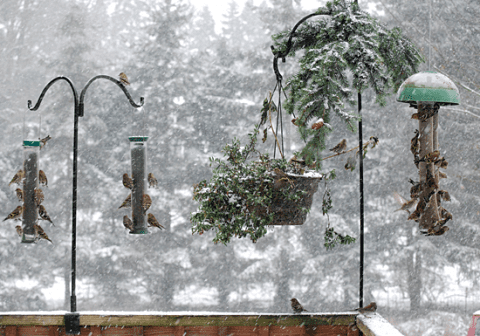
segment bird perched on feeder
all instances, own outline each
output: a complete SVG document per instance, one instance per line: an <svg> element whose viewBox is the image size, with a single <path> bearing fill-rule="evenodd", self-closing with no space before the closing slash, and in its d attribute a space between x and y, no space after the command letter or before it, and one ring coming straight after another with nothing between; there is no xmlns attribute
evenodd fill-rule
<svg viewBox="0 0 480 336"><path fill-rule="evenodd" d="M40 149L41 149L45 146L48 141L52 139L50 136L51 135L46 135L48 136L42 139L40 139L41 144L40 145Z"/></svg>
<svg viewBox="0 0 480 336"><path fill-rule="evenodd" d="M16 191L16 195L19 201L22 202L23 200L23 190L19 188L17 188Z"/></svg>
<svg viewBox="0 0 480 336"><path fill-rule="evenodd" d="M441 153L437 150L436 150L427 154L426 154L424 159L427 164L433 163L434 162L439 158L440 154Z"/></svg>
<svg viewBox="0 0 480 336"><path fill-rule="evenodd" d="M449 195L448 191L443 190L439 190L438 193L444 201L451 201L450 195Z"/></svg>
<svg viewBox="0 0 480 336"><path fill-rule="evenodd" d="M132 180L126 172L124 175L123 173L123 184L126 188L131 189L133 188L133 182Z"/></svg>
<svg viewBox="0 0 480 336"><path fill-rule="evenodd" d="M129 194L127 198L124 201L119 208L119 209L124 208L130 208L132 204L131 199L131 194Z"/></svg>
<svg viewBox="0 0 480 336"><path fill-rule="evenodd" d="M126 215L123 218L123 224L125 228L131 230L129 231L133 231L133 224L130 218Z"/></svg>
<svg viewBox="0 0 480 336"><path fill-rule="evenodd" d="M424 187L424 183L422 182L416 182L411 179L409 179L409 182L413 185L410 190L410 195L412 199L414 198L418 198Z"/></svg>
<svg viewBox="0 0 480 336"><path fill-rule="evenodd" d="M23 180L24 174L23 170L18 170L18 171L14 176L11 181L10 180L9 186L14 183L20 185L22 178Z"/></svg>
<svg viewBox="0 0 480 336"><path fill-rule="evenodd" d="M418 201L414 198L408 201L396 192L394 192L394 197L397 202L401 207L395 210L394 212L403 210L404 211L408 212L410 215L410 211L416 206L417 202Z"/></svg>
<svg viewBox="0 0 480 336"><path fill-rule="evenodd" d="M413 155L417 155L419 150L419 132L417 128L415 131L415 135L411 140L411 151Z"/></svg>
<svg viewBox="0 0 480 336"><path fill-rule="evenodd" d="M154 173L149 173L148 175L148 179L149 187L152 188L156 188L158 184L158 182L156 178L153 174Z"/></svg>
<svg viewBox="0 0 480 336"><path fill-rule="evenodd" d="M21 217L24 209L24 207L19 205L2 221L10 220L11 219L16 220L20 220L19 218Z"/></svg>
<svg viewBox="0 0 480 336"><path fill-rule="evenodd" d="M34 224L34 226L35 236L40 238L36 238L39 240L41 238L47 240L53 244L53 243L48 236L40 226L36 224Z"/></svg>
<svg viewBox="0 0 480 336"><path fill-rule="evenodd" d="M39 215L42 220L44 220L48 221L53 225L54 225L53 221L52 221L47 212L44 206L43 205L39 205L38 209L39 211Z"/></svg>
<svg viewBox="0 0 480 336"><path fill-rule="evenodd" d="M152 201L149 195L148 194L144 194L142 200L142 206L144 213L145 214L150 207L152 203Z"/></svg>
<svg viewBox="0 0 480 336"><path fill-rule="evenodd" d="M303 308L303 307L296 298L293 298L289 301L291 301L291 306L295 314L298 314L304 312L302 311L307 311L307 310Z"/></svg>
<svg viewBox="0 0 480 336"><path fill-rule="evenodd" d="M44 199L44 195L42 189L38 188L35 188L34 191L34 202L37 207L42 203Z"/></svg>
<svg viewBox="0 0 480 336"><path fill-rule="evenodd" d="M160 224L159 223L153 214L149 213L148 216L147 223L151 225L148 226L152 227L156 227L160 229L165 229L165 227L164 227Z"/></svg>
<svg viewBox="0 0 480 336"><path fill-rule="evenodd" d="M129 83L128 78L126 74L122 72L117 76L119 76L120 82L124 85L130 85L130 81Z"/></svg>
<svg viewBox="0 0 480 336"><path fill-rule="evenodd" d="M23 235L23 231L22 226L18 225L16 227L16 231L19 236L21 237Z"/></svg>
<svg viewBox="0 0 480 336"><path fill-rule="evenodd" d="M329 150L338 154L342 153L346 148L347 147L347 143L346 139L342 139L336 146Z"/></svg>
<svg viewBox="0 0 480 336"><path fill-rule="evenodd" d="M370 304L364 307L355 309L355 311L357 311L361 313L362 314L376 312L377 306L375 302L371 302Z"/></svg>
<svg viewBox="0 0 480 336"><path fill-rule="evenodd" d="M48 185L48 181L45 173L43 170L39 170L39 184L43 186L47 186Z"/></svg>
<svg viewBox="0 0 480 336"><path fill-rule="evenodd" d="M438 167L446 169L448 165L448 161L443 157L440 158L434 161L435 166L439 166Z"/></svg>

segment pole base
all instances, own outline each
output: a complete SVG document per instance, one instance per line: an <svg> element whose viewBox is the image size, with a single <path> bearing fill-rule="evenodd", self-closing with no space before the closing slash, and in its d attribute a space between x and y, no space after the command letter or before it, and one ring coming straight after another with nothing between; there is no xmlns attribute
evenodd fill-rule
<svg viewBox="0 0 480 336"><path fill-rule="evenodd" d="M66 335L80 335L80 317L79 313L67 313L64 318Z"/></svg>

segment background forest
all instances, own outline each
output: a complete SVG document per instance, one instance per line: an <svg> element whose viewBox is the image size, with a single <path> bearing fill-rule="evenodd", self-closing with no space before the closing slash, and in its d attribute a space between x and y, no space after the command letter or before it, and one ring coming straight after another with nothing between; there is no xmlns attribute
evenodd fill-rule
<svg viewBox="0 0 480 336"><path fill-rule="evenodd" d="M208 7L199 8L186 1L68 0L33 1L1 0L0 9L0 121L3 131L0 159L0 210L5 216L18 205L13 186L7 184L23 162L22 139L38 137L41 117L41 136L52 135L52 139L41 152L40 166L50 179L44 203L56 226L42 225L55 244L42 241L37 244L21 244L12 221L3 222L0 232L0 311L69 310L73 109L71 90L65 83L52 86L38 113L26 109L28 99L35 101L48 81L61 74L70 78L80 90L89 78L102 73L115 77L123 70L133 84L128 88L135 100L144 95L146 107L135 111L115 84L97 80L88 90L84 118L80 118L77 237L77 297L79 310L277 312L290 313L289 299L295 297L311 312L354 310L358 304L359 243L327 250L322 246L326 221L321 212L321 183L306 223L298 227L275 227L255 244L248 240L235 240L227 246L212 244L213 233L192 236L189 216L198 206L192 199L192 185L211 176L208 157L220 157L222 148L236 136L245 145L248 133L259 120L262 101L275 86L271 35L290 28L312 10L303 10L300 2L291 0L231 2L218 30ZM409 118L413 110L391 97L385 109L375 105L372 92L363 94L364 141L374 134L381 142L365 159L365 302L377 301L379 312L407 335L465 335L470 315L480 308L480 225L480 142L477 135L480 124L480 3L475 0L419 1L359 0L360 8L368 9L389 27L399 26L428 59L431 46L431 69L444 73L456 83L461 93L462 105L440 109L439 141L442 153L450 162L442 186L453 197L447 208L454 216L449 232L439 237L423 237L404 212L396 212L395 191L407 198L410 186L407 179L419 179L409 149L417 122ZM148 134L148 167L159 179L159 188L150 192L153 212L166 229L146 236L129 235L121 223L126 211L117 209L127 194L121 182L122 174L130 171L129 135ZM338 177L331 184L333 204L329 219L338 231L358 237L359 217L358 171L344 171L345 156L326 161L324 170L336 169ZM284 118L287 158L301 147L300 139L288 117ZM336 130L329 140L332 147L345 137L350 148L357 144L357 134L350 134L339 120L332 120ZM295 71L295 59L278 64L286 79ZM273 152L271 139L259 148ZM431 15L431 34L427 26Z"/></svg>

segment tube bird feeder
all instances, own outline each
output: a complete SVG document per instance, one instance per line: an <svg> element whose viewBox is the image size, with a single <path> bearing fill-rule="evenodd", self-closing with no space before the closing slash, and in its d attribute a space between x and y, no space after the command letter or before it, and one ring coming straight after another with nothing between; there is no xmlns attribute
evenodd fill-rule
<svg viewBox="0 0 480 336"><path fill-rule="evenodd" d="M131 195L132 214L133 230L130 231L131 234L149 234L147 227L146 220L147 217L145 208L148 206L145 203L145 198L149 197L146 192L147 186L147 175L146 171L147 165L147 144L148 136L129 136L131 156L131 173L133 185Z"/></svg>
<svg viewBox="0 0 480 336"><path fill-rule="evenodd" d="M397 101L407 103L418 111L412 115L412 119L418 120L419 127L411 141L411 151L414 157L414 162L419 171L419 182L411 180L412 186L410 192L412 200L416 199L416 208L410 215L408 219L418 221L420 231L429 236L443 234L450 229L444 225L453 217L441 204L442 200L449 201L450 197L447 191L439 189L440 178L446 178L446 174L440 171L440 168L446 168L448 164L447 160L440 155L437 131L438 127L440 106L451 105L458 105L460 101L458 89L452 81L444 75L433 71L425 71L413 75L406 79L397 92Z"/></svg>
<svg viewBox="0 0 480 336"><path fill-rule="evenodd" d="M40 141L36 140L23 140L24 153L23 170L24 171L23 188L23 199L24 203L22 227L23 225L22 243L35 243L35 236L34 225L36 224L38 217L38 210L35 201L35 192L39 187L39 170L38 165L39 159Z"/></svg>

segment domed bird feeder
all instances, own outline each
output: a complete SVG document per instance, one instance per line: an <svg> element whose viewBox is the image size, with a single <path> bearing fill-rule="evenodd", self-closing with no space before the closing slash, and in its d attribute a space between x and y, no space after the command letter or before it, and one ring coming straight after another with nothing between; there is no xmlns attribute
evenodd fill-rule
<svg viewBox="0 0 480 336"><path fill-rule="evenodd" d="M23 226L22 243L34 243L35 239L34 224L35 226L38 216L38 210L36 204L35 190L38 190L39 186L39 159L40 141L36 140L23 140L24 153L23 170L24 174L23 185L23 220L22 222Z"/></svg>
<svg viewBox="0 0 480 336"><path fill-rule="evenodd" d="M406 79L397 92L397 101L407 103L418 111L411 116L419 121L419 127L411 141L411 151L414 157L414 162L419 170L419 182L411 180L412 186L410 192L413 204L417 203L415 210L411 213L408 219L418 221L421 232L427 235L441 235L449 230L445 225L448 220L452 219L452 215L445 209L441 205L442 200L447 202L450 198L448 192L439 188L439 179L448 177L439 169L447 167L448 163L445 158L440 155L437 132L439 117L438 113L440 106L451 105L456 105L460 104L459 90L449 78L442 74L431 71L425 71L413 75Z"/></svg>
<svg viewBox="0 0 480 336"><path fill-rule="evenodd" d="M150 206L144 197L149 197L146 192L147 186L147 175L146 171L147 165L147 144L148 136L129 136L131 155L131 174L133 183L131 197L133 230L130 231L131 234L149 234L146 223L146 217L147 217L145 208Z"/></svg>

